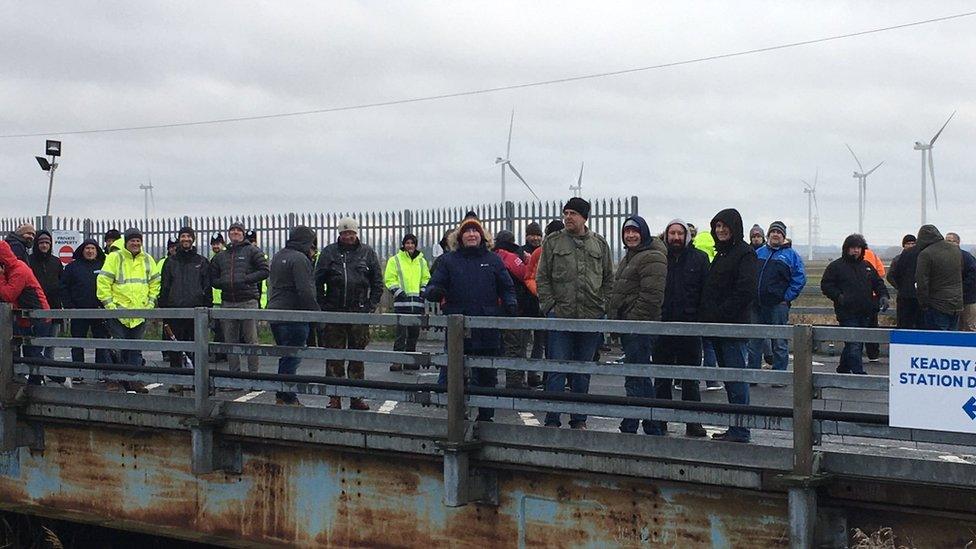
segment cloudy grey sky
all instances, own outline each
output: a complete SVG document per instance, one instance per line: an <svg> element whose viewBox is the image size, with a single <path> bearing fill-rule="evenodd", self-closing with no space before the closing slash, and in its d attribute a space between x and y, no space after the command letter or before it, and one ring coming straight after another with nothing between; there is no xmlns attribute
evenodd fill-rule
<svg viewBox="0 0 976 549"><path fill-rule="evenodd" d="M935 161L941 208L930 208L930 220L976 243L976 221L971 214L976 130L976 16L823 44L600 79L391 107L207 126L65 136L52 210L55 215L101 217L142 215L142 185L150 172L156 189L156 216L432 207L499 200L498 170L492 161L503 153L511 108L516 114L511 159L542 198L565 198L583 160L585 196L637 195L648 222L657 227L676 215L704 224L720 207L737 206L749 223L785 219L799 244L806 241L806 203L800 180L820 171L819 201L824 245L837 242L857 227L855 165L844 144L850 143L866 166L886 162L870 179L865 231L870 242L889 244L919 227L920 158L912 142L931 138L952 111L959 111L936 145ZM280 113L438 94L646 66L900 24L974 10L972 2L700 2L696 3L346 2L0 2L0 135L92 129ZM42 152L44 137L0 138L0 216L43 214L47 180L31 157ZM510 185L510 199L531 199L526 190Z"/></svg>

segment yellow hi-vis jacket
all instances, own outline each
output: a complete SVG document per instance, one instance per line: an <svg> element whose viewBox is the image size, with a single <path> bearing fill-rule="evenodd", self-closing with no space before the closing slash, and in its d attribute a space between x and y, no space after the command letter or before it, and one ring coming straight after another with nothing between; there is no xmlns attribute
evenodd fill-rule
<svg viewBox="0 0 976 549"><path fill-rule="evenodd" d="M430 272L424 255L420 252L413 258L406 252L401 250L387 261L384 277L385 285L394 296L394 311L404 313L421 313L424 306L421 293L430 279Z"/></svg>
<svg viewBox="0 0 976 549"><path fill-rule="evenodd" d="M142 251L135 257L125 248L115 250L106 257L104 264L97 277L96 288L97 297L106 309L150 309L155 308L161 285L160 273L156 270L154 258ZM123 318L119 321L128 328L132 328L144 322L143 318Z"/></svg>

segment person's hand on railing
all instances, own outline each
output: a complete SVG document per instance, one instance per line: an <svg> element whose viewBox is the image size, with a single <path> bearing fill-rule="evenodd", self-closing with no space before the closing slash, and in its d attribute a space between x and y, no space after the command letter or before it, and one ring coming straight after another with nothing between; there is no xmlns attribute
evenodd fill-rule
<svg viewBox="0 0 976 549"><path fill-rule="evenodd" d="M889 298L885 296L883 296L879 299L879 303L880 311L882 312L886 312L889 308Z"/></svg>
<svg viewBox="0 0 976 549"><path fill-rule="evenodd" d="M439 302L446 296L446 292L443 288L436 286L427 286L424 296L426 300L434 302Z"/></svg>

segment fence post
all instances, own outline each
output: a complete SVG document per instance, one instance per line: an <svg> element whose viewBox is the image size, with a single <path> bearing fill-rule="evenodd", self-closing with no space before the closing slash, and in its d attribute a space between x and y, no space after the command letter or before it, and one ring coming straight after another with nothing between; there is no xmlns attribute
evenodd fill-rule
<svg viewBox="0 0 976 549"><path fill-rule="evenodd" d="M12 306L8 303L0 303L0 452L6 452L17 448L17 412L14 401L15 392L13 366L13 326L14 320Z"/></svg>
<svg viewBox="0 0 976 549"><path fill-rule="evenodd" d="M813 375L813 330L811 325L795 325L793 329L794 362L793 383L793 466L791 484L788 490L788 500L791 535L791 548L807 548L814 546L814 536L817 519L817 500L813 444L814 440L813 405L814 392Z"/></svg>
<svg viewBox="0 0 976 549"><path fill-rule="evenodd" d="M631 206L630 209L630 215L639 215L638 210L638 197L635 195L630 197Z"/></svg>
<svg viewBox="0 0 976 549"><path fill-rule="evenodd" d="M83 236L83 240L90 238L98 240L93 233L93 221L89 218L85 218L83 221L83 230L82 228Z"/></svg>
<svg viewBox="0 0 976 549"><path fill-rule="evenodd" d="M464 317L460 315L448 315L446 335L447 341L447 442L443 445L444 455L444 504L449 507L459 507L467 504L469 500L469 457L464 442L465 435L464 368Z"/></svg>
<svg viewBox="0 0 976 549"><path fill-rule="evenodd" d="M514 227L515 207L514 203L510 201L506 201L503 205L504 209L504 223L503 227L507 230L514 232Z"/></svg>
<svg viewBox="0 0 976 549"><path fill-rule="evenodd" d="M404 227L403 234L414 234L413 225L413 214L412 210L403 210L403 225Z"/></svg>
<svg viewBox="0 0 976 549"><path fill-rule="evenodd" d="M205 474L213 472L215 468L214 428L215 424L212 414L212 402L210 398L210 382L208 357L209 349L209 310L205 308L195 308L193 317L194 331L194 417L191 423L191 466L193 474Z"/></svg>
<svg viewBox="0 0 976 549"><path fill-rule="evenodd" d="M297 217L295 213L288 213L287 218L287 222L288 226L287 230L287 234L290 234L295 227L297 223Z"/></svg>

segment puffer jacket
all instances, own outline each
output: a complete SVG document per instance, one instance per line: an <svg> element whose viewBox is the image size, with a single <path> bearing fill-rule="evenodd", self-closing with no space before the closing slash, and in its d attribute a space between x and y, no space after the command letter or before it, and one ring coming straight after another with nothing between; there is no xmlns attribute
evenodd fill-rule
<svg viewBox="0 0 976 549"><path fill-rule="evenodd" d="M929 308L948 314L957 314L963 310L963 296L962 273L963 267L961 251L959 247L945 240L936 227L932 225L924 225L920 228L916 246L919 250L916 268L916 288L918 301L923 310Z"/></svg>
<svg viewBox="0 0 976 549"><path fill-rule="evenodd" d="M464 247L443 255L437 270L432 273L424 296L431 300L438 301L442 295L444 299L442 310L445 315L460 314L468 316L495 316L510 315L516 312L517 304L512 278L499 257L489 251L484 242L478 247ZM490 353L500 347L500 334L498 329L472 329L470 337L465 338L465 352L478 351Z"/></svg>
<svg viewBox="0 0 976 549"><path fill-rule="evenodd" d="M307 253L316 246L314 230L304 226L298 226L292 230L285 247L274 256L271 263L271 275L269 281L269 292L268 309L318 311L319 307L316 298L313 265Z"/></svg>
<svg viewBox="0 0 976 549"><path fill-rule="evenodd" d="M383 276L376 253L367 245L357 240L355 245L347 246L337 241L322 249L314 271L318 301L322 309L327 311L374 312L381 298L383 290Z"/></svg>
<svg viewBox="0 0 976 549"><path fill-rule="evenodd" d="M606 315L613 284L613 266L609 246L604 238L587 228L582 236L573 236L564 229L550 235L544 240L536 276L536 282L541 314L558 318L573 318L584 319L602 318Z"/></svg>
<svg viewBox="0 0 976 549"><path fill-rule="evenodd" d="M167 258L161 270L161 288L159 302L159 307L174 308L213 307L213 294L209 276L210 262L203 256L198 253L194 245L189 250L185 250L180 247L174 255Z"/></svg>
<svg viewBox="0 0 976 549"><path fill-rule="evenodd" d="M684 246L680 249L668 248L668 270L661 321L696 322L699 317L699 311L704 284L708 274L710 264L708 255L694 246L686 223L678 218L668 223L665 230L672 225L679 224L684 227L686 236Z"/></svg>
<svg viewBox="0 0 976 549"><path fill-rule="evenodd" d="M89 238L76 248L73 255L73 261L65 267L61 277L60 290L62 305L65 309L93 309L103 307L96 296L96 285L98 273L102 268L106 257L102 249L95 240ZM96 250L96 256L94 260L89 261L83 258L83 248L88 245L93 245Z"/></svg>
<svg viewBox="0 0 976 549"><path fill-rule="evenodd" d="M237 303L252 300L259 300L261 296L260 282L268 278L270 273L269 264L266 253L246 240L236 243L229 243L226 249L213 256L210 262L210 279L214 288L221 290L221 302Z"/></svg>
<svg viewBox="0 0 976 549"><path fill-rule="evenodd" d="M26 263L29 261L27 240L14 232L10 232L5 238L4 242L7 242L12 251L17 258Z"/></svg>
<svg viewBox="0 0 976 549"><path fill-rule="evenodd" d="M0 277L0 301L9 303L16 309L50 309L44 292L29 266L16 256L7 242L0 242L0 266L4 267ZM21 317L18 321L18 326L25 328L30 327L30 319Z"/></svg>
<svg viewBox="0 0 976 549"><path fill-rule="evenodd" d="M667 250L663 243L657 238L652 236L645 220L639 216L631 216L624 222L633 221L637 224L641 237L641 242L637 247L628 249L618 265L610 301L609 318L621 320L637 320L660 321L668 271L666 254Z"/></svg>
<svg viewBox="0 0 976 549"><path fill-rule="evenodd" d="M518 315L525 317L537 317L539 313L539 307L538 298L530 290L526 282L529 272L528 259L521 247L512 243L505 242L496 244L494 252L502 261L509 273L513 281L518 305Z"/></svg>
<svg viewBox="0 0 976 549"><path fill-rule="evenodd" d="M700 322L717 323L739 323L744 324L750 322L750 306L756 295L758 263L755 252L749 244L744 241L741 215L734 209L727 209L719 212L711 221L711 235L715 242L715 255L709 270L703 289L699 315ZM731 229L731 239L725 242L719 241L715 234L715 226L720 220Z"/></svg>
<svg viewBox="0 0 976 549"><path fill-rule="evenodd" d="M788 242L777 248L772 248L768 243L757 249L757 258L760 264L758 279L757 299L760 306L770 307L783 302L790 303L798 297L806 283L806 278L803 260Z"/></svg>
<svg viewBox="0 0 976 549"><path fill-rule="evenodd" d="M52 248L45 252L40 252L36 244L37 239L28 260L30 266L46 295L49 305L53 309L62 309L62 300L60 296L60 281L64 268L59 258L53 254L53 239L49 231L42 230L37 233L38 238L46 235L52 241Z"/></svg>
<svg viewBox="0 0 976 549"><path fill-rule="evenodd" d="M828 264L821 281L821 292L833 302L835 313L838 318L863 317L872 314L878 310L877 299L889 297L884 282L872 265L863 259L863 238L858 235L852 235L845 239L842 249L842 256ZM862 247L862 253L857 257L850 256L847 251L856 246Z"/></svg>

